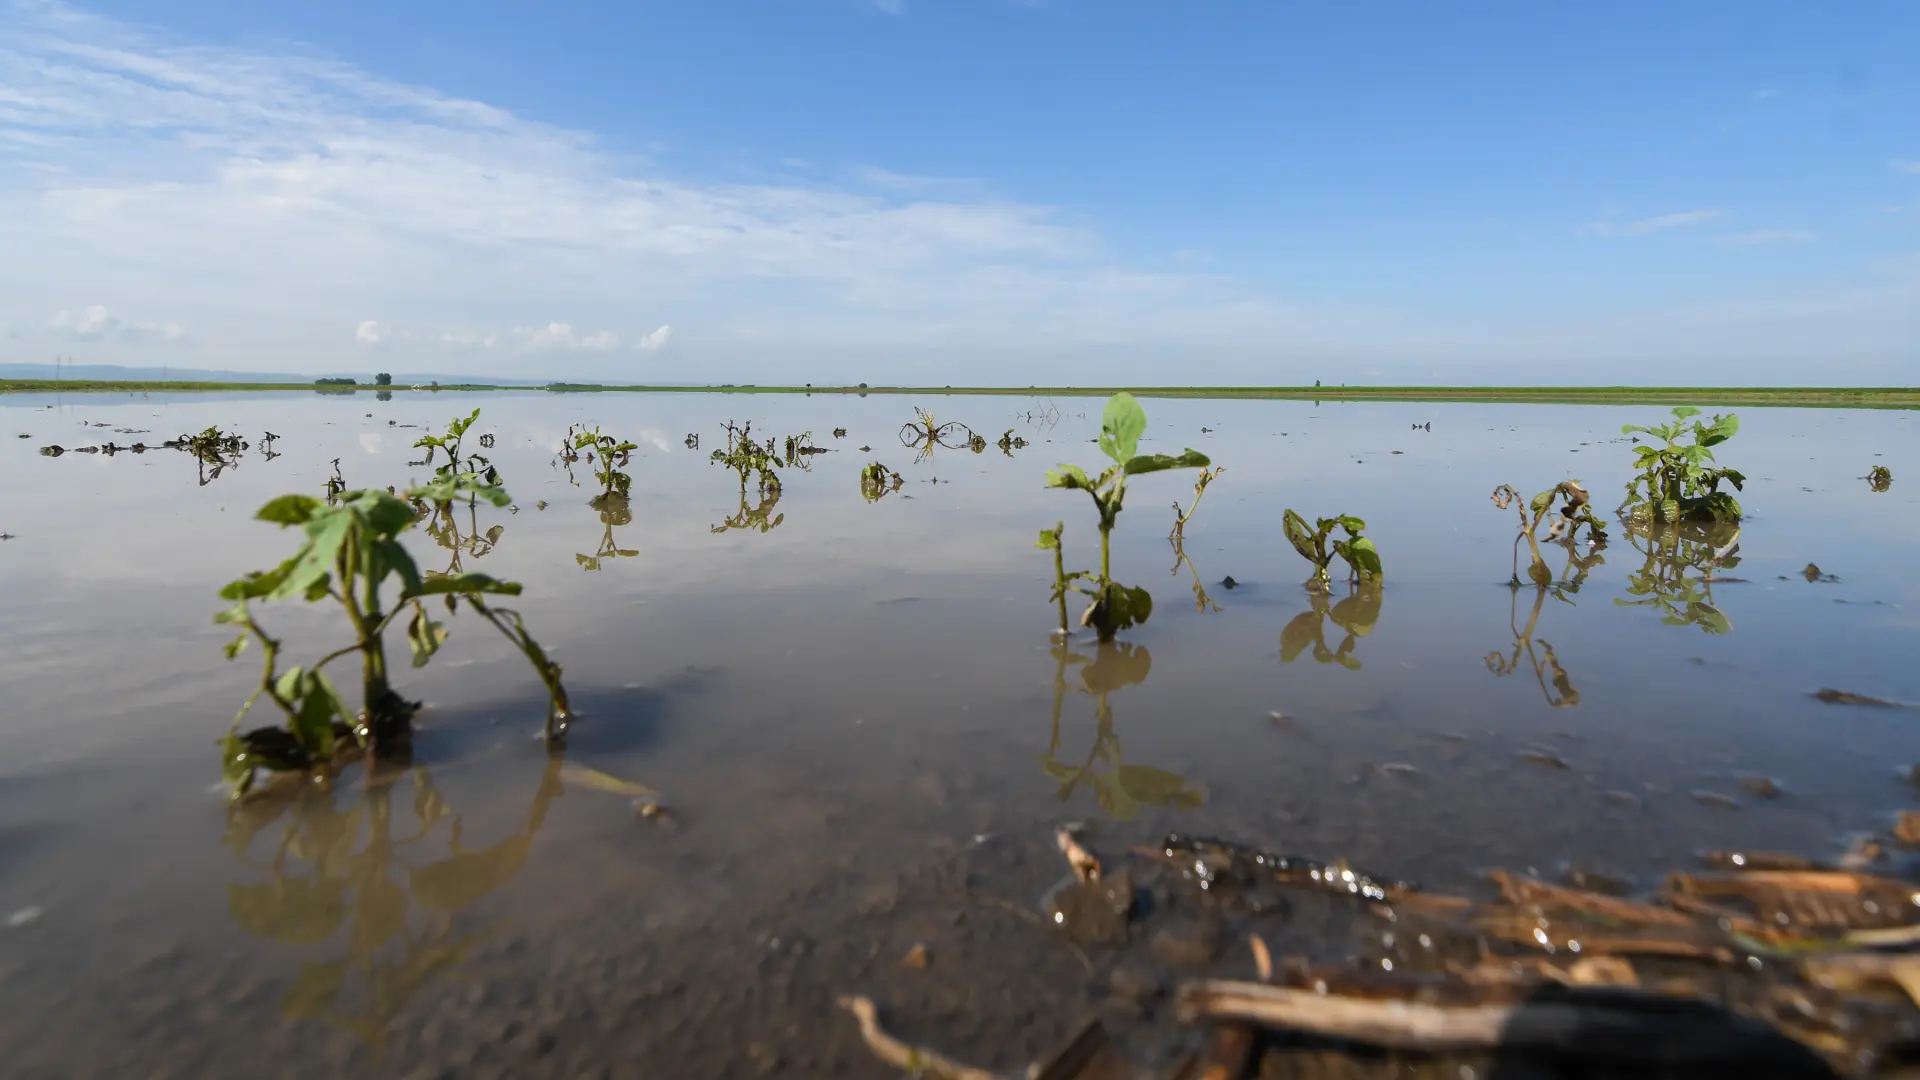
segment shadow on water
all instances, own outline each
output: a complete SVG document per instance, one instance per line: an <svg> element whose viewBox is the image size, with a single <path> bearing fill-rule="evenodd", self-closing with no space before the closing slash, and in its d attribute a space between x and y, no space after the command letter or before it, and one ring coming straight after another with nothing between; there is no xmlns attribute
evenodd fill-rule
<svg viewBox="0 0 1920 1080"><path fill-rule="evenodd" d="M1115 727L1110 695L1119 690L1144 683L1151 669L1151 655L1144 647L1128 643L1100 642L1095 658L1073 652L1070 642L1060 641L1054 647L1055 671L1050 739L1047 751L1038 757L1045 773L1060 784L1059 800L1067 803L1083 782L1091 787L1100 808L1115 821L1130 821L1145 806L1191 810L1205 803L1205 793L1182 777L1155 767L1123 764L1121 742ZM1082 693L1094 698L1097 731L1084 761L1076 766L1060 762L1062 709L1070 692ZM1067 678L1070 667L1077 674L1079 686L1072 685Z"/></svg>
<svg viewBox="0 0 1920 1080"><path fill-rule="evenodd" d="M458 926L458 915L513 880L521 871L553 800L564 794L563 760L556 755L544 765L521 825L504 837L479 847L464 834L462 817L442 797L425 765L372 772L365 788L345 793L307 784L235 809L223 840L248 875L228 887L228 917L246 935L302 950L301 972L279 1003L286 1018L317 1020L353 1033L377 1047L385 1043L410 999L427 983L450 974L468 960L489 931Z"/></svg>

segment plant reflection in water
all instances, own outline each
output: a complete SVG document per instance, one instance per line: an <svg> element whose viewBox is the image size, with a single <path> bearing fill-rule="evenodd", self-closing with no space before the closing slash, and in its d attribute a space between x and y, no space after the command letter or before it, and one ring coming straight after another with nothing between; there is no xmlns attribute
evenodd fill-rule
<svg viewBox="0 0 1920 1080"><path fill-rule="evenodd" d="M1361 670L1361 661L1352 654L1360 639L1369 635L1380 617L1382 602L1382 585L1375 579L1349 584L1349 595L1336 604L1331 604L1329 593L1316 589L1307 590L1311 609L1294 617L1281 631L1281 662L1291 663L1310 647L1315 660L1320 663L1335 663L1349 670ZM1337 649L1329 649L1325 641L1325 624L1329 619L1347 633Z"/></svg>
<svg viewBox="0 0 1920 1080"><path fill-rule="evenodd" d="M1739 566L1739 525L1725 522L1712 524L1628 525L1627 540L1644 558L1643 566L1629 575L1626 598L1615 598L1616 605L1654 608L1661 613L1663 623L1674 626L1696 626L1710 635L1731 632L1733 624L1714 602L1713 585L1743 580L1718 576L1719 571Z"/></svg>
<svg viewBox="0 0 1920 1080"><path fill-rule="evenodd" d="M1100 808L1117 822L1131 820L1145 806L1191 810L1203 804L1205 793L1178 775L1153 767L1123 764L1121 743L1115 730L1109 695L1118 690L1145 682L1151 668L1151 657L1146 648L1129 643L1099 642L1093 659L1073 651L1070 641L1057 641L1052 650L1056 665L1053 696L1051 737L1046 753L1038 757L1046 774L1060 783L1059 799L1066 803L1083 781L1091 786ZM1094 698L1097 732L1084 762L1076 766L1059 761L1062 712L1069 692L1082 693ZM1072 685L1067 678L1069 667L1077 673L1079 686Z"/></svg>
<svg viewBox="0 0 1920 1080"><path fill-rule="evenodd" d="M356 1034L378 1048L388 1039L410 998L428 983L467 962L488 931L456 926L456 916L511 881L523 868L552 801L563 794L564 760L557 754L547 761L523 823L491 846L468 848L461 817L447 805L424 766L376 773L355 796L305 784L234 808L224 840L242 866L263 876L228 886L229 917L245 934L310 952L280 1008L289 1019L315 1019ZM256 841L278 823L279 839L263 846ZM411 780L411 808L401 801L400 788Z"/></svg>

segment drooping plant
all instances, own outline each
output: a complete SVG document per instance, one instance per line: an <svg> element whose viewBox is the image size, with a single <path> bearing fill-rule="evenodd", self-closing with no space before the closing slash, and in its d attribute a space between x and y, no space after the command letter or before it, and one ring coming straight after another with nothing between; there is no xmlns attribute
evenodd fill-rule
<svg viewBox="0 0 1920 1080"><path fill-rule="evenodd" d="M1635 466L1640 472L1627 486L1627 497L1619 511L1630 520L1660 523L1695 522L1736 522L1741 516L1741 506L1733 495L1720 489L1723 483L1742 491L1745 477L1736 469L1718 467L1712 448L1732 438L1740 428L1736 414L1716 415L1709 421L1689 420L1701 414L1699 409L1683 406L1672 409L1673 421L1657 426L1623 425L1622 434L1646 434L1660 442L1635 445ZM1681 443L1689 435L1691 442Z"/></svg>
<svg viewBox="0 0 1920 1080"><path fill-rule="evenodd" d="M951 449L971 448L977 453L985 450L985 440L966 425L956 422L940 423L930 411L915 407L916 419L902 425L899 434L902 445L916 450L916 462L930 459L938 447L945 447Z"/></svg>
<svg viewBox="0 0 1920 1080"><path fill-rule="evenodd" d="M1357 582L1378 581L1382 575L1382 566L1378 551L1372 540L1361 535L1367 523L1351 514L1320 519L1310 529L1304 518L1289 508L1283 515L1283 531L1296 551L1315 566L1315 571L1306 584L1312 590L1323 592L1330 590L1329 564L1336 555L1349 565L1349 580ZM1336 528L1345 530L1345 538L1333 536Z"/></svg>
<svg viewBox="0 0 1920 1080"><path fill-rule="evenodd" d="M1022 437L1016 436L1013 429L1007 429L996 444L1005 456L1012 457L1014 450L1024 448L1028 445L1026 440Z"/></svg>
<svg viewBox="0 0 1920 1080"><path fill-rule="evenodd" d="M454 417L443 434L424 434L411 447L426 450L421 461L409 463L432 467L438 479L465 478L470 500L478 496L478 488L500 485L500 476L487 457L476 453L467 453L462 446L464 436L477 422L481 410L476 407L468 417Z"/></svg>
<svg viewBox="0 0 1920 1080"><path fill-rule="evenodd" d="M1889 490L1893 478L1890 468L1882 465L1877 465L1872 467L1866 477L1871 491L1882 493Z"/></svg>
<svg viewBox="0 0 1920 1080"><path fill-rule="evenodd" d="M241 707L222 745L223 774L238 795L252 789L258 769L274 773L329 771L347 748L379 754L405 746L416 706L398 695L391 680L383 634L403 616L407 616L407 636L415 668L426 664L446 640L447 630L429 614L425 601L442 596L451 613L463 602L495 627L526 656L549 693L545 734L555 744L565 733L569 712L559 668L528 632L518 612L492 606L484 597L519 595L520 585L476 573L423 577L398 537L419 521L410 498L445 504L462 495L505 506L508 496L498 485L478 484L468 475L445 477L401 495L374 489L343 492L333 506L307 495L284 495L262 506L256 519L302 530L304 537L298 551L272 570L252 572L222 588L220 596L232 603L214 621L239 628L241 634L225 647L230 660L256 640L264 656L260 684ZM257 622L251 603L295 599L311 603L334 602L341 608L355 639L310 665L278 669L282 642ZM351 712L324 670L330 663L357 653L360 659L362 708ZM240 723L263 696L284 715L284 724L240 732ZM399 587L390 609L382 592L391 577Z"/></svg>
<svg viewBox="0 0 1920 1080"><path fill-rule="evenodd" d="M1206 489L1225 471L1224 467L1202 469L1194 484L1194 500L1184 511L1176 500L1173 504L1175 519L1174 525L1168 537L1177 542L1184 538L1184 529L1196 510Z"/></svg>
<svg viewBox="0 0 1920 1080"><path fill-rule="evenodd" d="M1102 552L1098 574L1076 574L1072 580L1091 579L1091 586L1071 585L1092 599L1081 618L1081 625L1093 627L1101 641L1111 641L1118 631L1146 621L1153 610L1151 596L1145 588L1125 586L1113 578L1111 571L1111 533L1123 508L1128 478L1177 468L1205 468L1211 464L1206 456L1189 448L1179 455L1138 454L1138 443L1148 424L1145 412L1132 395L1122 392L1109 399L1104 410L1098 446L1114 463L1094 478L1078 465L1062 464L1047 474L1046 487L1086 491L1095 505Z"/></svg>
<svg viewBox="0 0 1920 1080"><path fill-rule="evenodd" d="M770 495L777 499L781 486L778 470L782 461L775 451L775 445L771 439L763 445L751 436L751 422L739 427L728 421L725 426L727 445L725 449L716 449L710 455L711 461L735 470L739 477L743 505L748 477L753 473L757 478L758 489L763 498Z"/></svg>
<svg viewBox="0 0 1920 1080"><path fill-rule="evenodd" d="M1514 645L1510 656L1496 649L1485 657L1486 668L1497 677L1506 677L1518 671L1523 655L1536 675L1536 680L1550 708L1573 708L1580 703L1580 695L1557 656L1553 646L1543 638L1538 641L1538 652L1534 636L1549 589L1537 588L1529 619L1524 628L1517 624L1517 587L1513 591L1510 606L1510 626L1514 639ZM1571 603L1561 591L1556 589L1554 595L1565 602ZM1550 678L1553 688L1547 687Z"/></svg>
<svg viewBox="0 0 1920 1080"><path fill-rule="evenodd" d="M1525 502L1521 501L1517 491L1510 485L1500 485L1492 492L1492 501L1498 509L1515 508L1519 518L1519 529L1514 544L1513 584L1519 584L1518 549L1522 539L1529 545L1531 553L1529 578L1535 585L1544 586L1552 584L1553 576L1542 555L1537 530L1542 521L1550 521L1549 532L1544 541L1575 543L1579 527L1586 526L1588 543L1596 549L1606 544L1605 524L1593 515L1587 491L1575 480L1567 480ZM1552 513L1555 500L1561 501L1559 513Z"/></svg>

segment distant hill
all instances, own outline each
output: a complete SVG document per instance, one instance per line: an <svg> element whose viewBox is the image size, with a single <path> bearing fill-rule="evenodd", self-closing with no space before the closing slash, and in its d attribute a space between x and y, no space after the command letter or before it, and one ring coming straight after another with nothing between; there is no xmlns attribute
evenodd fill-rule
<svg viewBox="0 0 1920 1080"><path fill-rule="evenodd" d="M348 377L367 385L373 384L374 372L327 372L317 376L279 372L234 371L179 367L161 368L98 364L62 364L58 366L46 363L0 363L0 379L47 380L58 378L84 380L153 382L170 381L311 384L318 377ZM394 372L394 383L401 386L435 382L448 384L473 383L508 386L542 386L551 380L489 377L442 373Z"/></svg>

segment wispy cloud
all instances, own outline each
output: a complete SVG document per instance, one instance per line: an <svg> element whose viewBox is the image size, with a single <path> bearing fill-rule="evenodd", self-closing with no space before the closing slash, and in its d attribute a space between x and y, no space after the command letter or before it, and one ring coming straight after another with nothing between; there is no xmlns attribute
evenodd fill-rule
<svg viewBox="0 0 1920 1080"><path fill-rule="evenodd" d="M1893 168L1899 172L1909 174L1920 174L1920 161L1897 161L1893 163Z"/></svg>
<svg viewBox="0 0 1920 1080"><path fill-rule="evenodd" d="M872 7L883 13L896 16L904 15L906 8L905 0L871 0Z"/></svg>
<svg viewBox="0 0 1920 1080"><path fill-rule="evenodd" d="M174 324L124 320L113 314L104 305L93 305L78 311L61 310L54 315L49 325L73 339L82 340L104 339L122 341L176 341L184 336L183 328Z"/></svg>
<svg viewBox="0 0 1920 1080"><path fill-rule="evenodd" d="M1617 237L1642 236L1677 228L1682 228L1714 220L1723 216L1722 211L1711 209L1699 209L1670 213L1642 219L1626 221L1602 220L1587 224L1585 231L1593 235Z"/></svg>
<svg viewBox="0 0 1920 1080"><path fill-rule="evenodd" d="M571 349L575 348L602 351L612 349L618 345L618 336L608 330L584 336L576 335L569 323L551 322L545 326L533 328L515 328L512 333L514 338L532 349Z"/></svg>
<svg viewBox="0 0 1920 1080"><path fill-rule="evenodd" d="M1745 232L1720 234L1712 238L1718 243L1733 246L1754 246L1811 242L1818 238L1813 231L1790 229L1760 229Z"/></svg>
<svg viewBox="0 0 1920 1080"><path fill-rule="evenodd" d="M1781 96L1781 91L1775 88L1762 88L1752 92L1751 97L1753 101L1761 101L1770 100Z"/></svg>
<svg viewBox="0 0 1920 1080"><path fill-rule="evenodd" d="M658 351L666 347L672 335L672 326L663 324L656 329L642 336L637 344L637 348L643 351L651 352Z"/></svg>

